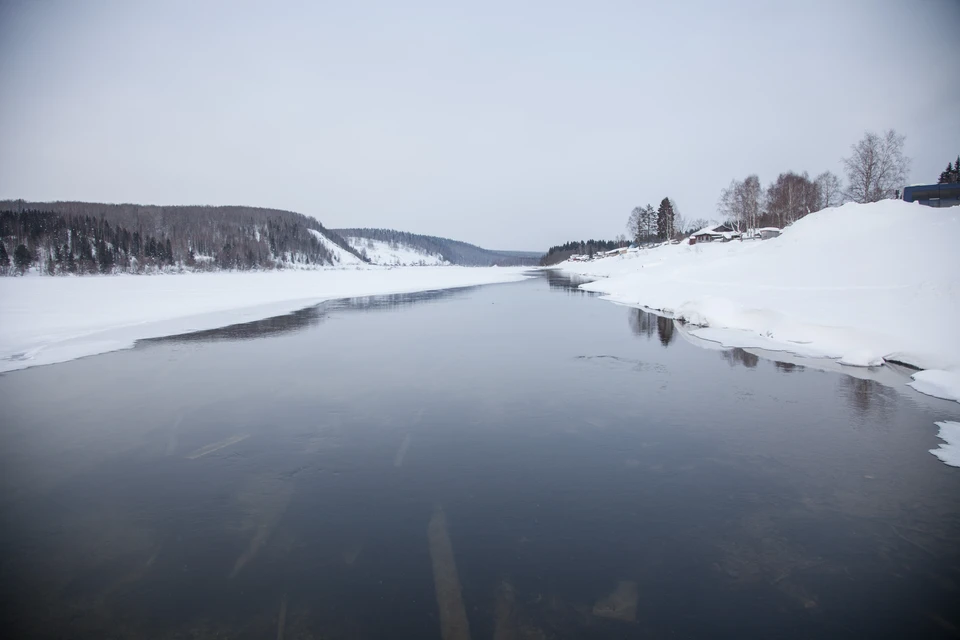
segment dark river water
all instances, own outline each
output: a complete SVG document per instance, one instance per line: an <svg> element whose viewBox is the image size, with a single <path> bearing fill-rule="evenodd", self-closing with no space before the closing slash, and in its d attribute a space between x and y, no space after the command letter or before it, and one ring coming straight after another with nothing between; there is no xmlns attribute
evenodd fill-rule
<svg viewBox="0 0 960 640"><path fill-rule="evenodd" d="M539 276L526 282L444 292L347 300L256 323L137 344L130 350L0 376L0 542L5 637L120 638L718 638L955 638L960 631L960 472L927 453L938 444L935 421L960 417L960 405L918 395L889 369L853 377L754 352L696 347L672 321L585 295L557 276Z"/></svg>

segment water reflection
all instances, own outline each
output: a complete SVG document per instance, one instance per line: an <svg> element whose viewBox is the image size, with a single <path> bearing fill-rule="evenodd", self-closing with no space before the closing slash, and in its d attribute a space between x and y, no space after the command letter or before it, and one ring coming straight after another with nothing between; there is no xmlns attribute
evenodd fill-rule
<svg viewBox="0 0 960 640"><path fill-rule="evenodd" d="M327 317L323 305L316 305L285 315L208 330L170 336L140 340L143 344L170 343L209 342L254 339L294 332L319 324Z"/></svg>
<svg viewBox="0 0 960 640"><path fill-rule="evenodd" d="M634 334L648 338L652 336L656 330L656 315L639 309L631 309L628 314L628 320L630 327Z"/></svg>
<svg viewBox="0 0 960 640"><path fill-rule="evenodd" d="M774 363L775 368L780 371L785 373L800 372L804 370L804 366L793 363L778 361L775 360Z"/></svg>
<svg viewBox="0 0 960 640"><path fill-rule="evenodd" d="M740 365L749 368L756 368L760 357L741 348L735 348L721 352L722 357L733 367Z"/></svg>
<svg viewBox="0 0 960 640"><path fill-rule="evenodd" d="M881 384L873 380L843 375L840 389L842 394L849 401L850 405L861 413L868 413L873 409L884 411L888 402L887 389Z"/></svg>
<svg viewBox="0 0 960 640"><path fill-rule="evenodd" d="M350 298L330 301L309 307L287 314L250 322L236 324L214 329L149 339L138 341L146 344L235 341L257 339L297 332L320 324L332 313L337 311L356 312L388 311L423 303L438 301L466 293L472 286L458 289L454 289Z"/></svg>
<svg viewBox="0 0 960 640"><path fill-rule="evenodd" d="M657 316L657 329L659 340L663 346L667 346L674 340L674 320L663 316Z"/></svg>
<svg viewBox="0 0 960 640"><path fill-rule="evenodd" d="M595 279L582 277L572 274L567 274L555 269L548 269L540 272L544 274L551 289L556 289L563 290L572 295L588 295L592 296L599 295L595 292L586 291L580 288L580 285L593 281Z"/></svg>
<svg viewBox="0 0 960 640"><path fill-rule="evenodd" d="M651 339L655 332L662 346L668 346L672 343L675 337L675 321L670 318L645 311L641 309L631 309L628 315L628 321L631 329L636 335L645 337Z"/></svg>
<svg viewBox="0 0 960 640"><path fill-rule="evenodd" d="M459 288L408 293L346 298L327 303L329 311L342 310L367 312L382 311L389 311L429 302L435 302L464 295L477 287L463 287Z"/></svg>
<svg viewBox="0 0 960 640"><path fill-rule="evenodd" d="M0 557L4 557L5 610L0 622L15 637L328 637L442 637L440 612L459 608L473 638L770 637L891 637L937 637L955 628L960 541L955 498L960 478L928 453L934 415L886 388L832 374L780 375L799 366L756 366L760 355L732 349L722 357L681 344L685 327L651 313L564 294L532 282L478 289L452 303L388 314L336 316L340 312L393 309L457 294L422 294L341 301L291 315L324 324L274 341L245 341L192 350L164 345L27 370L0 379L5 418L0 429ZM245 363L255 363L257 375L233 375ZM621 330L625 311L633 334Z"/></svg>

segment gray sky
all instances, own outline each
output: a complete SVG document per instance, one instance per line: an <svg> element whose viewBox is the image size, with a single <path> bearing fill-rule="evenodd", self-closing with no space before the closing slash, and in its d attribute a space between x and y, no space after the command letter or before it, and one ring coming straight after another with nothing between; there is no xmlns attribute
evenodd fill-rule
<svg viewBox="0 0 960 640"><path fill-rule="evenodd" d="M467 8L448 2L412 3L0 2L0 141L0 198L182 204L243 204L290 209L318 217L326 226L379 226L451 237L494 248L539 250L570 239L612 237L622 232L631 207L672 197L686 218L714 217L719 191L732 179L756 172L765 186L784 170L841 172L840 159L865 130L893 128L906 135L912 182L932 181L960 151L959 2L955 0L805 2L567 3L482 2Z"/></svg>

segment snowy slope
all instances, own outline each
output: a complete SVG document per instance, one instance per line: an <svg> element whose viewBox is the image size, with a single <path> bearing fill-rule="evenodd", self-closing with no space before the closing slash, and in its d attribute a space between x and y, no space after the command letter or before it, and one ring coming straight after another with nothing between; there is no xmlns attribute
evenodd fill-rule
<svg viewBox="0 0 960 640"><path fill-rule="evenodd" d="M321 244L329 251L333 258L334 262L334 266L353 266L365 264L361 259L337 245L319 231L312 229L307 230L316 237Z"/></svg>
<svg viewBox="0 0 960 640"><path fill-rule="evenodd" d="M582 286L586 289L606 293L608 298L621 303L650 307L701 327L692 333L727 345L785 350L804 355L833 357L845 364L868 366L896 359L930 371L916 375L915 389L960 401L960 256L955 239L960 236L960 208L938 209L892 200L867 205L849 204L809 215L785 230L781 237L764 241L669 245L621 257L561 265L566 271L604 278Z"/></svg>
<svg viewBox="0 0 960 640"><path fill-rule="evenodd" d="M524 279L523 268L383 268L368 266L361 269L289 270L280 271L192 273L158 276L121 275L100 277L0 277L0 372L57 362L131 347L136 340L210 329L277 316L336 298L402 293L517 281Z"/></svg>
<svg viewBox="0 0 960 640"><path fill-rule="evenodd" d="M359 237L346 237L347 242L359 252L363 252L374 264L383 265L416 266L437 266L450 264L439 254L433 254L422 251L414 247L400 243L391 243Z"/></svg>

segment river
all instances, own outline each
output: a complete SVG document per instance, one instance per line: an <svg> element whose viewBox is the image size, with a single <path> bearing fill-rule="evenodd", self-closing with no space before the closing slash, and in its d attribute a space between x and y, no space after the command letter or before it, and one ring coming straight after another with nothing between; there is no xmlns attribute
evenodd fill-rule
<svg viewBox="0 0 960 640"><path fill-rule="evenodd" d="M894 370L830 372L791 357L694 343L674 321L599 300L557 274L542 274L523 283L333 302L271 320L139 343L134 349L0 375L0 433L3 626L17 637L298 638L856 638L955 637L960 621L960 471L944 465L927 451L937 446L935 420L960 419L960 405L916 394Z"/></svg>

